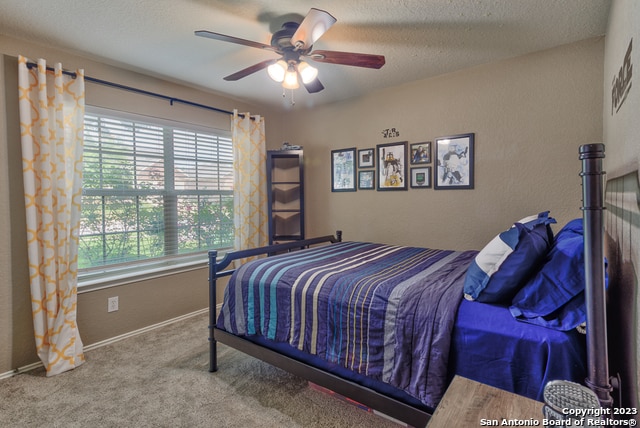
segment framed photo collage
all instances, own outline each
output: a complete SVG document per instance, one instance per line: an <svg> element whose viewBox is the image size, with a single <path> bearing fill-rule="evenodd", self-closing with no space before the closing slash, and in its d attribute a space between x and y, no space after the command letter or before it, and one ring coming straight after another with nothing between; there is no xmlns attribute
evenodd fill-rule
<svg viewBox="0 0 640 428"><path fill-rule="evenodd" d="M431 188L438 190L474 189L474 132L436 138L433 142L429 141L410 143L406 141L379 144L374 148L356 149L355 147L331 151L331 191L336 192L347 192L361 190L391 191L412 189Z"/></svg>

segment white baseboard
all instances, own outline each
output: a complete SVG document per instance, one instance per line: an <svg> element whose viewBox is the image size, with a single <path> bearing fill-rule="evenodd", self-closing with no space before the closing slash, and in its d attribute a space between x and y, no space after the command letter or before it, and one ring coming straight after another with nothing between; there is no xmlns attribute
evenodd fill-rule
<svg viewBox="0 0 640 428"><path fill-rule="evenodd" d="M165 326L177 322L196 316L201 315L208 312L208 307L200 310L174 318L152 325L139 329L111 338L82 347L84 352L93 350L116 342L128 338ZM42 362L36 362L5 373L0 374L0 380L4 379L39 368L43 366ZM217 305L216 311L218 314L222 305Z"/></svg>
<svg viewBox="0 0 640 428"><path fill-rule="evenodd" d="M38 368L43 366L42 362L38 362L23 366L11 371L0 374L0 380L6 379L22 373L24 373Z"/></svg>

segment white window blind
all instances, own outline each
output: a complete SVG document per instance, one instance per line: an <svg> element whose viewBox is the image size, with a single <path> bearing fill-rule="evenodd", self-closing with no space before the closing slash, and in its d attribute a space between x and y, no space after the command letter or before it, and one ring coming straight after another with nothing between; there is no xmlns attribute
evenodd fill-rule
<svg viewBox="0 0 640 428"><path fill-rule="evenodd" d="M232 144L229 132L181 123L173 123L164 120L87 108L85 113L83 187L79 258L80 271L102 266L173 259L214 248L230 248L233 244L233 159Z"/></svg>

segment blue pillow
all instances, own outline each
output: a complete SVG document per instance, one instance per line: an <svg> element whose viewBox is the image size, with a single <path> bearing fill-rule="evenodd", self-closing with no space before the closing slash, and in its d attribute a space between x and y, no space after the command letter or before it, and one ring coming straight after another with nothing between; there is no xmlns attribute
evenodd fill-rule
<svg viewBox="0 0 640 428"><path fill-rule="evenodd" d="M464 285L465 299L488 303L501 303L510 301L522 285L540 266L548 252L553 239L553 235L549 225L556 222L546 211L534 216L527 217L517 222L509 229L499 234L480 251L468 269Z"/></svg>
<svg viewBox="0 0 640 428"><path fill-rule="evenodd" d="M578 236L583 236L583 220L579 217L568 222L555 236L554 240L554 244L559 241L562 241L565 237L568 239Z"/></svg>
<svg viewBox="0 0 640 428"><path fill-rule="evenodd" d="M566 224L555 237L554 244L542 268L513 298L510 311L516 319L547 327L565 331L573 329L586 320L585 294L584 241L582 219L575 219Z"/></svg>

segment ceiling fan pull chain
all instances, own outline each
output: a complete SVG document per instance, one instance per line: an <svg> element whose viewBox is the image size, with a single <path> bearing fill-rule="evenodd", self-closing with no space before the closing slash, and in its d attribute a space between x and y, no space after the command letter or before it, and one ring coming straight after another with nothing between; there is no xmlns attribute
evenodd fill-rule
<svg viewBox="0 0 640 428"><path fill-rule="evenodd" d="M295 104L294 96L294 92L292 88L290 91L291 97L291 105L294 106ZM282 98L286 98L286 88L283 88Z"/></svg>

